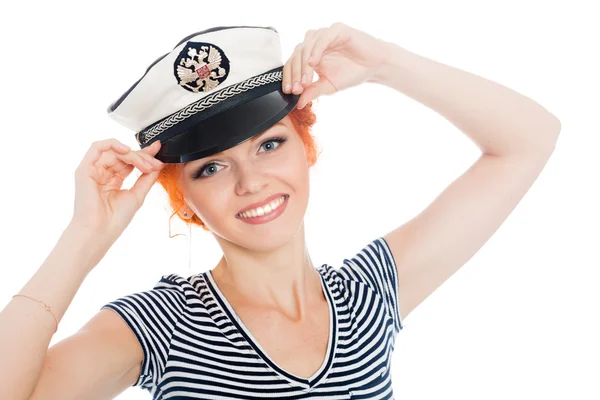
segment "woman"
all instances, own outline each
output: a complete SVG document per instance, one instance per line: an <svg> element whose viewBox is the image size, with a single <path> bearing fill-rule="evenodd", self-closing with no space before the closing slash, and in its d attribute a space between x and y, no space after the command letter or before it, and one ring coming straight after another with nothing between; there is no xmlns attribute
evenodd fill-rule
<svg viewBox="0 0 600 400"><path fill-rule="evenodd" d="M471 257L484 244L520 201L550 157L560 130L560 121L538 104L502 86L476 76L429 60L341 23L309 32L283 67L273 67L280 51L275 29L257 27L219 27L191 35L149 67L147 73L109 108L112 117L135 130L141 151L134 151L113 139L93 144L75 173L77 186L74 217L43 266L1 312L0 371L6 382L0 389L0 398L112 398L133 384L148 389L156 399L179 398L393 398L390 365L394 342L406 316ZM309 131L314 121L310 101L367 82L385 84L436 110L481 147L482 157L416 218L368 244L339 267L313 265L305 244L303 223L309 192L309 169L317 159ZM132 294L107 304L81 331L47 350L48 343L79 286L130 222L157 179L165 189L178 216L213 233L224 253L215 269L187 277L166 274L151 291ZM129 191L119 189L134 167L144 172ZM313 71L320 77L313 83Z"/></svg>

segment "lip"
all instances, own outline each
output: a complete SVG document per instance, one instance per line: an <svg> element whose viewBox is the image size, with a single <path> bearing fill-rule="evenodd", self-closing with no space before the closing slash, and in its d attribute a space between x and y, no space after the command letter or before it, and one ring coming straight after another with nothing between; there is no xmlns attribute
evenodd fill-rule
<svg viewBox="0 0 600 400"><path fill-rule="evenodd" d="M285 199L282 204L273 211L265 215L247 218L243 218L239 216L235 216L243 222L253 225L257 225L266 223L274 220L284 213L285 209L287 208L289 197L290 196L286 195Z"/></svg>
<svg viewBox="0 0 600 400"><path fill-rule="evenodd" d="M246 211L252 209L259 207L262 207L274 200L279 198L284 195L287 195L284 193L279 193L268 197L262 201L260 202L253 203L242 209L235 215L237 215Z"/></svg>

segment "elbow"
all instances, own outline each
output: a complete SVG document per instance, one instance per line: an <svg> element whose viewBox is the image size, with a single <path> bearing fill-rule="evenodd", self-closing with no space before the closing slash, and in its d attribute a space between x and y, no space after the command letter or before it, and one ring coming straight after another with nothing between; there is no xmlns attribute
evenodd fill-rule
<svg viewBox="0 0 600 400"><path fill-rule="evenodd" d="M548 116L542 119L543 123L538 123L535 129L538 134L535 135L535 139L529 147L529 153L535 156L548 157L553 153L557 145L558 139L561 129L561 122L557 117L548 112Z"/></svg>
<svg viewBox="0 0 600 400"><path fill-rule="evenodd" d="M546 151L550 154L552 154L556 147L561 130L561 121L557 117L550 113L550 123L548 128L546 132L549 137L548 139L548 143Z"/></svg>

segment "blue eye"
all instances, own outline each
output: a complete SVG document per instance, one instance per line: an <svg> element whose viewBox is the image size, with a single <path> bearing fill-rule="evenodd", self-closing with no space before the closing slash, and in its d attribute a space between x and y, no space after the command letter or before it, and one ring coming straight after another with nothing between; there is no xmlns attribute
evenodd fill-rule
<svg viewBox="0 0 600 400"><path fill-rule="evenodd" d="M274 137L263 142L260 147L262 147L270 143L277 143L277 144L274 148L280 147L279 146L279 145L287 140L287 138L285 137ZM273 145L271 145L269 150L266 152L271 152L273 149Z"/></svg>
<svg viewBox="0 0 600 400"><path fill-rule="evenodd" d="M193 180L196 180L200 178L204 178L209 177L216 174L219 170L215 169L218 167L225 168L225 167L219 165L214 162L209 162L197 170L192 177ZM288 140L287 137L282 136L280 137L274 137L262 142L259 148L265 148L267 153L273 152L275 150L283 143ZM209 171L213 171L211 173L207 174L204 173ZM277 143L277 145L273 145L272 143Z"/></svg>
<svg viewBox="0 0 600 400"><path fill-rule="evenodd" d="M210 176L215 174L219 171L214 169L220 165L210 162L212 163L207 164L203 167L195 174L194 179L197 179L202 176ZM204 174L205 171L212 171L210 170L214 171L214 172L207 175Z"/></svg>

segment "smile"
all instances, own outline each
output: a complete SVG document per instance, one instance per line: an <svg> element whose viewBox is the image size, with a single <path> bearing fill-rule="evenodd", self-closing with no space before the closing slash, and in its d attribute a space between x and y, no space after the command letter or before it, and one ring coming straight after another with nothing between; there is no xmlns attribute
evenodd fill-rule
<svg viewBox="0 0 600 400"><path fill-rule="evenodd" d="M236 215L236 218L238 218L245 222L252 224L260 224L268 222L276 218L283 213L288 203L289 195L282 195L282 196L272 201L264 206L255 208Z"/></svg>

